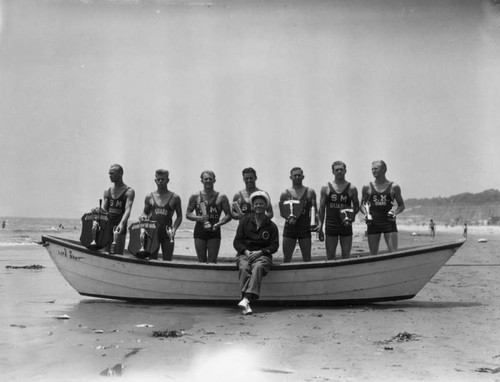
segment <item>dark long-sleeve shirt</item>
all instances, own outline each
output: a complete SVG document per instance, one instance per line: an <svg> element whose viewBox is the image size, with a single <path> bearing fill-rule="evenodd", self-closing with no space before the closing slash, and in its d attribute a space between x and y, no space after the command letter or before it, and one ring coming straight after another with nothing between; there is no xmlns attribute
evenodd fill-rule
<svg viewBox="0 0 500 382"><path fill-rule="evenodd" d="M245 216L240 222L233 243L233 245L239 255L244 253L245 250L253 251L262 250L264 255L272 258L273 253L277 252L279 245L279 234L277 226L267 216L262 224L258 229L253 216Z"/></svg>

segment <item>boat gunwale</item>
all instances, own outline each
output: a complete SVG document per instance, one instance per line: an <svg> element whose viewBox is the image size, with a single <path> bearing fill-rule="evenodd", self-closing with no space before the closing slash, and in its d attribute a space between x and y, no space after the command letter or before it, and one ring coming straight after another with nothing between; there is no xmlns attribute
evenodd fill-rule
<svg viewBox="0 0 500 382"><path fill-rule="evenodd" d="M423 254L431 252L436 252L436 247L440 250L457 249L461 247L466 241L466 239L459 239L455 241L424 245L416 247L403 248L395 252L379 254L374 256L370 255L359 257L352 257L348 259L340 259L335 261L323 260L307 262L277 263L273 264L272 271L284 271L334 267L345 266L356 264L370 263ZM208 269L212 269L221 271L226 270L237 271L236 260L235 256L234 263L230 264L226 263L208 264L195 262L196 258L188 261L176 260L169 262L154 260L145 260L132 258L121 255L113 255L103 252L98 252L87 248L78 242L73 240L49 235L41 237L43 245L50 243L90 255L101 258L126 263L130 263L148 266L171 268Z"/></svg>

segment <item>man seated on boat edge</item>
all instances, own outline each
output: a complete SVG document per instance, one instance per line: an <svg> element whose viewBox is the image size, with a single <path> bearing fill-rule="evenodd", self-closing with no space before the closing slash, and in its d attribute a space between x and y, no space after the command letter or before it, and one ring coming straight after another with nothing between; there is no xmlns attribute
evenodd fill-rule
<svg viewBox="0 0 500 382"><path fill-rule="evenodd" d="M249 302L259 299L261 287L262 279L271 269L272 265L272 255L277 252L279 245L279 234L277 226L266 214L266 208L269 203L268 195L262 191L256 191L250 197L251 202L254 213L243 217L240 221L233 243L234 247L237 252L237 263L239 271L239 277L242 300L238 303L238 307L242 309L243 315L252 314L252 310Z"/></svg>

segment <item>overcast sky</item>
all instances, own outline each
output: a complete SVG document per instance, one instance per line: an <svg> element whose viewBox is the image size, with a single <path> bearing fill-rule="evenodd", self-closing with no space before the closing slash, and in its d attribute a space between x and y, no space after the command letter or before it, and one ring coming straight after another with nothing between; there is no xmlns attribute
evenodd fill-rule
<svg viewBox="0 0 500 382"><path fill-rule="evenodd" d="M0 183L0 216L78 217L96 205L110 183L107 173L112 162L124 165L124 181L137 191L132 218L139 216L146 193L155 189L154 170L163 167L171 171L170 188L181 196L184 210L190 195L201 188L200 173L207 168L217 173L216 189L230 197L244 187L240 170L251 165L258 171L258 186L268 191L275 202L290 183L289 170L298 165L305 169L305 184L318 190L332 178L330 164L339 159L347 162L347 178L359 189L371 180L371 161L384 158L388 165L387 177L401 185L404 198L445 196L500 187L500 107L500 4L495 7L488 1L229 1L105 1L5 0L0 2Z"/></svg>

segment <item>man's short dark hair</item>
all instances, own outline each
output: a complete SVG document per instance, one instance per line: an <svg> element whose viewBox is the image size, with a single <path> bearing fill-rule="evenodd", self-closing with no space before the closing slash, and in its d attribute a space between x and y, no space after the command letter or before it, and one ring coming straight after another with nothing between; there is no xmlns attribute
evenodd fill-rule
<svg viewBox="0 0 500 382"><path fill-rule="evenodd" d="M244 175L246 173L251 173L256 177L257 177L256 172L256 170L255 169L251 167L248 167L242 170L242 175Z"/></svg>
<svg viewBox="0 0 500 382"><path fill-rule="evenodd" d="M161 176L165 175L168 179L169 177L169 171L165 169L157 169L155 172L155 176Z"/></svg>
<svg viewBox="0 0 500 382"><path fill-rule="evenodd" d="M119 173L123 175L124 171L122 166L118 164L115 163L110 166L110 168L114 168L118 170Z"/></svg>
<svg viewBox="0 0 500 382"><path fill-rule="evenodd" d="M338 160L333 162L331 167L333 171L335 167L341 165L343 166L346 171L346 164L342 161Z"/></svg>
<svg viewBox="0 0 500 382"><path fill-rule="evenodd" d="M204 171L200 174L200 178L203 179L204 174L208 174L210 176L215 180L216 177L214 172L210 170L206 170Z"/></svg>

